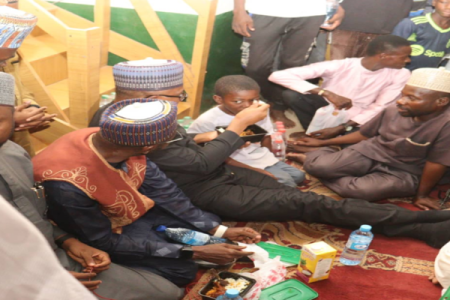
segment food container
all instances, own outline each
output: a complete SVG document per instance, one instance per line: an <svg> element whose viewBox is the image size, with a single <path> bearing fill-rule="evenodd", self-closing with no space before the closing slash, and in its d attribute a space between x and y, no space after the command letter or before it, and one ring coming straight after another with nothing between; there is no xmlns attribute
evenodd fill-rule
<svg viewBox="0 0 450 300"><path fill-rule="evenodd" d="M259 126L257 125L249 125L244 131L250 130L253 131L254 135L241 136L242 139L246 142L256 143L261 142L268 132ZM224 132L227 128L227 126L216 126L216 131L220 134Z"/></svg>
<svg viewBox="0 0 450 300"><path fill-rule="evenodd" d="M280 300L312 300L318 297L318 293L313 290L309 287L301 282L295 279L290 279L274 285L262 290L259 300L271 300L275 299Z"/></svg>
<svg viewBox="0 0 450 300"><path fill-rule="evenodd" d="M256 283L255 279L244 276L241 276L241 275L237 273L225 272L219 272L219 277L223 279L232 278L236 280L240 278L242 278L250 282L248 286L242 291L240 292L240 296L243 298L251 289ZM214 281L217 279L214 277L199 291L199 295L201 296L203 300L213 300L216 299L205 295L207 292L211 290L214 286Z"/></svg>

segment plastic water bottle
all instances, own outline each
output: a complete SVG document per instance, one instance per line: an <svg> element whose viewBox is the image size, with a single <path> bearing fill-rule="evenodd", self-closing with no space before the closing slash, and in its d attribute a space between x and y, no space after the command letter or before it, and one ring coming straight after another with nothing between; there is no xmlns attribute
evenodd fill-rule
<svg viewBox="0 0 450 300"><path fill-rule="evenodd" d="M186 129L188 129L193 122L192 118L188 116L184 117L183 127Z"/></svg>
<svg viewBox="0 0 450 300"><path fill-rule="evenodd" d="M165 233L165 235L171 239L180 243L196 246L198 246L210 244L225 243L226 239L214 237L204 233L188 229L182 228L168 228L162 225L156 228L156 231Z"/></svg>
<svg viewBox="0 0 450 300"><path fill-rule="evenodd" d="M331 26L331 25L326 22L331 19L336 13L338 9L339 5L339 0L326 0L326 18L322 26L326 27Z"/></svg>
<svg viewBox="0 0 450 300"><path fill-rule="evenodd" d="M281 134L284 144L286 145L287 139L286 134L286 130L283 126L283 128L279 127L277 131L278 132Z"/></svg>
<svg viewBox="0 0 450 300"><path fill-rule="evenodd" d="M108 104L112 101L109 95L102 95L99 103L99 107L101 107Z"/></svg>
<svg viewBox="0 0 450 300"><path fill-rule="evenodd" d="M239 296L239 291L235 289L228 289L225 294L220 296L215 299L218 300L226 300L231 299L238 300L242 300L243 298Z"/></svg>
<svg viewBox="0 0 450 300"><path fill-rule="evenodd" d="M371 243L373 239L373 235L371 232L372 227L369 225L361 225L360 229L356 230L351 233L344 250L340 257L340 262L346 265L357 265L361 262Z"/></svg>
<svg viewBox="0 0 450 300"><path fill-rule="evenodd" d="M285 159L286 150L286 146L283 139L282 134L279 132L275 132L272 136L272 152L276 158L277 158L281 161L284 161Z"/></svg>

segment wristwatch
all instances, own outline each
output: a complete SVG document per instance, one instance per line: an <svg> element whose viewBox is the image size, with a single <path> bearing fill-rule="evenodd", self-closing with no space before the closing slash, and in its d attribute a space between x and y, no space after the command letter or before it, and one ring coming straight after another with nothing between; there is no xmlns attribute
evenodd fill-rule
<svg viewBox="0 0 450 300"><path fill-rule="evenodd" d="M343 123L339 126L343 126L345 131L345 132L349 132L353 130L354 127L350 125L347 125L347 123Z"/></svg>
<svg viewBox="0 0 450 300"><path fill-rule="evenodd" d="M192 247L190 246L183 246L181 250L181 253L180 258L187 259L192 259L194 253Z"/></svg>
<svg viewBox="0 0 450 300"><path fill-rule="evenodd" d="M317 94L317 95L322 96L325 92L324 88L323 90L322 88Z"/></svg>

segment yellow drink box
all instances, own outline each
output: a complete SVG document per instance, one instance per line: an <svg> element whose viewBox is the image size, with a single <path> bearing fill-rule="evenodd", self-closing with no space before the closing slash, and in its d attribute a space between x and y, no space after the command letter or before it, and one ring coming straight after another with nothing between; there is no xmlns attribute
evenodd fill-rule
<svg viewBox="0 0 450 300"><path fill-rule="evenodd" d="M326 243L322 241L303 246L300 261L298 268L304 280L308 283L310 283L326 279L329 277L334 260L336 256L337 251L332 247Z"/></svg>

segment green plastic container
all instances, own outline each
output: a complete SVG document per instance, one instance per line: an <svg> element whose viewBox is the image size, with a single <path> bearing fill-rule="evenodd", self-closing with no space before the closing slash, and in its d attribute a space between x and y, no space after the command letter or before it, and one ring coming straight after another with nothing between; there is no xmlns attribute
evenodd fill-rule
<svg viewBox="0 0 450 300"><path fill-rule="evenodd" d="M256 244L265 250L269 253L269 258L273 259L277 256L281 256L281 261L284 262L292 264L299 264L301 254L301 250L291 248L284 246L280 246L280 245L263 242L259 242L261 243Z"/></svg>
<svg viewBox="0 0 450 300"><path fill-rule="evenodd" d="M450 300L450 289L447 289L446 293L439 299L441 300Z"/></svg>
<svg viewBox="0 0 450 300"><path fill-rule="evenodd" d="M318 298L318 293L313 290L309 287L303 283L295 279L289 279L285 281L272 286L263 290L261 293L259 300L310 300Z"/></svg>

